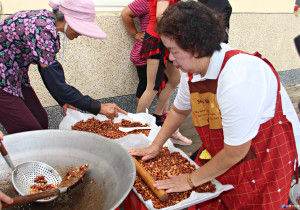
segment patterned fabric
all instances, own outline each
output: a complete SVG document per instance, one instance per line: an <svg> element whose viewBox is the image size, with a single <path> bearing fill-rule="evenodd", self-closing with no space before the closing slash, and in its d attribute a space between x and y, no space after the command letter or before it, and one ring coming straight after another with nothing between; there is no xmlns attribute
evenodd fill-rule
<svg viewBox="0 0 300 210"><path fill-rule="evenodd" d="M291 183L294 170L295 160L297 156L296 146L291 123L286 118L283 114L280 93L280 84L278 75L274 68L267 60L263 59L272 69L277 78L278 86L275 114L273 118L262 124L256 137L252 139L250 150L243 160L242 160L226 172L216 179L223 184L232 184L234 189L223 193L217 198L197 205L197 209L281 209L283 204L287 204L288 200ZM203 149L206 148L213 158L224 146L223 129L218 127L220 123L216 123L220 111L216 102L211 99L211 94L216 94L217 79L213 81L201 81L193 83L189 81L191 96L191 101L198 101L198 103L192 103L193 121L199 126L195 126L204 145L200 149L196 161L197 164L201 164L199 156ZM230 57L242 52L235 50L227 51L220 73ZM214 123L210 123L211 119L217 119ZM199 97L204 95L207 99ZM259 54L254 55L261 58ZM210 82L210 87L206 84ZM207 90L202 90L203 86ZM199 106L203 108L199 111ZM298 176L298 170L295 175Z"/></svg>
<svg viewBox="0 0 300 210"><path fill-rule="evenodd" d="M152 59L158 59L160 60L156 78L154 90L161 91L162 89L165 85L167 81L166 75L165 75L164 71L166 67L166 59L167 59L169 55L169 51L167 49L163 44L160 38L157 38L152 36L147 33L146 32L143 42L142 49L140 53L140 58L143 59L151 58Z"/></svg>
<svg viewBox="0 0 300 210"><path fill-rule="evenodd" d="M136 0L131 3L128 6L132 11L139 19L142 32L145 33L149 22L149 3L145 0ZM138 40L135 40L133 48L130 55L130 59L133 63L134 65L138 66L145 65L147 64L145 59L140 59L140 52L142 48L142 42Z"/></svg>
<svg viewBox="0 0 300 210"><path fill-rule="evenodd" d="M23 98L21 87L22 82L25 86L30 87L30 82L28 76L29 64L35 64L42 63L46 65L52 65L56 60L56 54L60 48L59 37L58 37L55 25L55 19L52 13L46 10L31 10L29 11L21 11L5 19L0 25L0 88L7 93Z"/></svg>
<svg viewBox="0 0 300 210"><path fill-rule="evenodd" d="M147 29L147 33L157 38L159 38L159 36L156 32L155 30L156 26L156 12L157 2L160 0L149 0L149 24ZM167 0L170 2L169 7L174 4L177 4L178 0Z"/></svg>

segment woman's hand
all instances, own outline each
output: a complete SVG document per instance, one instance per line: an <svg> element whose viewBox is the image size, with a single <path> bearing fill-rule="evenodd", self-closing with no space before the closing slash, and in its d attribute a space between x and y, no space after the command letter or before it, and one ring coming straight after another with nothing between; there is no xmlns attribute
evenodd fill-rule
<svg viewBox="0 0 300 210"><path fill-rule="evenodd" d="M116 104L112 103L108 103L106 104L101 104L101 108L99 114L105 115L108 118L112 120L116 117L120 116L118 114L118 112L124 113L123 114L127 115L127 112L117 106Z"/></svg>
<svg viewBox="0 0 300 210"><path fill-rule="evenodd" d="M136 156L143 156L142 159L144 161L154 158L159 152L160 151L160 147L154 144L151 145L145 148L137 148L127 149L127 151L131 154L129 155Z"/></svg>
<svg viewBox="0 0 300 210"><path fill-rule="evenodd" d="M11 204L13 201L13 199L12 199L6 195L1 191L0 192L0 210L2 209L2 206L1 201L2 201L6 203ZM3 134L0 130L0 145L1 147L1 142L3 139Z"/></svg>
<svg viewBox="0 0 300 210"><path fill-rule="evenodd" d="M187 174L181 174L177 176L169 175L169 179L161 180L156 181L154 185L152 185L158 189L162 189L166 190L167 193L180 192L191 190L191 188L187 180Z"/></svg>
<svg viewBox="0 0 300 210"><path fill-rule="evenodd" d="M64 104L62 107L64 114L67 115L67 110L68 108L71 109L76 110L78 109L68 104Z"/></svg>
<svg viewBox="0 0 300 210"><path fill-rule="evenodd" d="M142 42L144 38L145 33L141 32L138 32L134 37L135 39L141 41Z"/></svg>
<svg viewBox="0 0 300 210"><path fill-rule="evenodd" d="M0 192L0 201L1 201L2 201L9 204L13 203L13 199L6 195L1 191ZM1 202L0 203L0 210L2 209L2 205Z"/></svg>

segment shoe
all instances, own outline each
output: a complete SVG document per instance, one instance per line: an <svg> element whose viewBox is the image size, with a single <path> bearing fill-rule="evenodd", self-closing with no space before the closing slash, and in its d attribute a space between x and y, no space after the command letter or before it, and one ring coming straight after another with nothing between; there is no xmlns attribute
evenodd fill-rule
<svg viewBox="0 0 300 210"><path fill-rule="evenodd" d="M163 115L159 115L153 114L153 115L156 119L156 125L158 126L162 126L164 122L163 119Z"/></svg>
<svg viewBox="0 0 300 210"><path fill-rule="evenodd" d="M163 118L163 122L164 122L167 116L168 112L169 111L163 111L162 114Z"/></svg>
<svg viewBox="0 0 300 210"><path fill-rule="evenodd" d="M191 145L192 144L192 140L185 137L181 135L182 134L178 131L176 131L170 138L173 143L173 144L177 144L185 146L187 145Z"/></svg>

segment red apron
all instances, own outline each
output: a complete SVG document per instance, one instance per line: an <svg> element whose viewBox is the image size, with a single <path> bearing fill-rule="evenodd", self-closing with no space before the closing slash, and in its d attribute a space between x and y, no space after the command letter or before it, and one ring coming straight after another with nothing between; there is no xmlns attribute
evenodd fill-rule
<svg viewBox="0 0 300 210"><path fill-rule="evenodd" d="M282 205L288 202L290 187L294 170L295 158L297 161L297 153L292 126L283 113L280 92L280 85L279 78L276 71L271 64L258 53L253 54L262 59L269 65L276 76L278 87L275 114L273 118L266 122L261 124L257 135L252 140L251 147L245 158L235 165L222 175L216 178L221 184L231 184L235 189L222 193L219 197L197 205L197 208L206 209L282 209ZM200 153L206 148L213 158L224 146L224 141L221 114L218 105L216 94L218 79L212 80L199 81L195 83L191 82L192 74L190 74L189 83L191 98L193 122L203 143L199 151L196 159L196 163L201 165L199 157ZM220 72L220 74L229 59L235 55L244 52L233 50L226 53ZM296 174L298 181L298 171Z"/></svg>

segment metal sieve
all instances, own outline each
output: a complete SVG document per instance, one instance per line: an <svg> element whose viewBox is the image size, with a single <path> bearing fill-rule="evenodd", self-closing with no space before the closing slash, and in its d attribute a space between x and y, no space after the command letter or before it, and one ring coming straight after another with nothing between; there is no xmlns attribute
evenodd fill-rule
<svg viewBox="0 0 300 210"><path fill-rule="evenodd" d="M23 195L27 195L29 194L29 190L31 185L36 184L34 181L38 174L39 175L43 175L47 181L47 184L53 184L58 185L61 183L62 179L58 172L50 166L44 163L35 161L28 161L30 162L25 162L18 165L16 167L13 171L12 176L12 182L15 189L19 194ZM38 202L48 202L53 200L58 196L54 196L49 199L42 199L36 201Z"/></svg>
<svg viewBox="0 0 300 210"><path fill-rule="evenodd" d="M11 159L3 144L3 142L0 142L0 151L8 165L12 170L12 182L15 189L21 196L30 194L30 186L36 184L34 181L38 174L39 175L43 175L47 181L47 184L55 184L57 185L61 183L62 179L61 177L55 169L48 165L44 163L36 161L31 161L25 162L20 164L15 167L11 160ZM36 202L49 202L55 199L58 196L54 196L49 199L44 199L36 200Z"/></svg>

